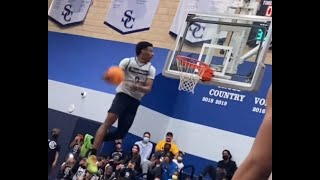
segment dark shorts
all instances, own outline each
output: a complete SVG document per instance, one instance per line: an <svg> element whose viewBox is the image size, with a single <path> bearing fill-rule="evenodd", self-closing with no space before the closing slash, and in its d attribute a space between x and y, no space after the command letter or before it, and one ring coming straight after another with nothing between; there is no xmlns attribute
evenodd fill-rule
<svg viewBox="0 0 320 180"><path fill-rule="evenodd" d="M104 139L106 141L108 141L118 139L123 139L124 137L128 132L133 123L138 108L140 104L140 101L124 93L117 93L108 112L116 114L118 117L118 126L117 130L113 131L109 131Z"/></svg>
<svg viewBox="0 0 320 180"><path fill-rule="evenodd" d="M137 110L140 104L140 101L124 93L117 93L108 112L110 112L116 114L119 118L125 115L129 114L135 116Z"/></svg>

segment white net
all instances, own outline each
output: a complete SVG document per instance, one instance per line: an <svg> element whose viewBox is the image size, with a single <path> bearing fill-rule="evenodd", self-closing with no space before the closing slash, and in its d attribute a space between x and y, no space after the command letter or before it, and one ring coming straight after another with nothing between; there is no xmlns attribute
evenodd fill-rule
<svg viewBox="0 0 320 180"><path fill-rule="evenodd" d="M183 91L194 93L195 86L196 86L199 80L200 80L205 68L205 66L199 61L195 59L183 56L177 56L177 66L179 73L180 77L180 81L179 85L178 90Z"/></svg>

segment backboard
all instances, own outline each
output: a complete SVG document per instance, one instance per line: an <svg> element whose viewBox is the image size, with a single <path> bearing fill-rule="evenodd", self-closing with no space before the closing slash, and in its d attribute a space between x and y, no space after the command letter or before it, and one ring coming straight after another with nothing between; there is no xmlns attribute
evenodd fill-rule
<svg viewBox="0 0 320 180"><path fill-rule="evenodd" d="M272 17L257 16L253 15L233 14L198 14L188 14L184 24L176 38L175 48L168 53L166 63L162 72L164 76L175 79L180 79L180 72L177 67L176 57L181 55L196 59L209 65L214 71L213 78L209 81L201 81L201 77L198 83L210 85L216 85L246 91L254 91L258 89L263 78L265 67L264 63L272 37ZM257 34L254 39L248 39L252 29L256 30ZM243 61L250 61L252 65L248 69L248 66L242 68ZM247 43L255 40L255 47L249 47Z"/></svg>

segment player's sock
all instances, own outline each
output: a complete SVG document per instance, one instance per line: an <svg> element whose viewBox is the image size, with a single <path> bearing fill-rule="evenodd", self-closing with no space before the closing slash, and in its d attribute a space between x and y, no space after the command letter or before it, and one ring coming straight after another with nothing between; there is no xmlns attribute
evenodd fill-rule
<svg viewBox="0 0 320 180"><path fill-rule="evenodd" d="M96 155L97 154L97 150L93 148L90 150L90 155Z"/></svg>

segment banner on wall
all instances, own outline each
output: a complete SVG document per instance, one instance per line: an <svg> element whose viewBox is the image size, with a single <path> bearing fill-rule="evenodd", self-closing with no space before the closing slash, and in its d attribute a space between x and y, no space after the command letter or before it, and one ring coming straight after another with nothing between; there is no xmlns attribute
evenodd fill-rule
<svg viewBox="0 0 320 180"><path fill-rule="evenodd" d="M48 16L52 18L54 21L63 26L72 24L82 22L84 21L90 7L92 3L92 0L52 0L52 2L49 8L48 12Z"/></svg>
<svg viewBox="0 0 320 180"><path fill-rule="evenodd" d="M149 30L156 12L159 4L159 0L112 0L110 6L107 16L104 23L116 31L122 34L128 34L143 31Z"/></svg>
<svg viewBox="0 0 320 180"><path fill-rule="evenodd" d="M223 13L227 12L227 7L232 4L235 0L181 0L180 2L170 30L170 34L174 35L178 35L184 23L188 13L197 13L206 14L219 13ZM217 31L217 26L213 24L212 25L200 23L193 23L190 27L186 36L186 40L192 43L200 42L210 40L212 39L212 32ZM225 38L228 33L221 33L219 38ZM234 13L234 11L230 11L230 13Z"/></svg>

